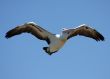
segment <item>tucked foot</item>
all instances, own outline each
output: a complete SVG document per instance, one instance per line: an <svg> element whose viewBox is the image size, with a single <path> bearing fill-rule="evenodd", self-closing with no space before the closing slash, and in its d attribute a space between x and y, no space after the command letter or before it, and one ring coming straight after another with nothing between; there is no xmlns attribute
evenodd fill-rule
<svg viewBox="0 0 110 79"><path fill-rule="evenodd" d="M49 52L49 48L47 47L43 47L43 49L47 54L51 55L53 53Z"/></svg>
<svg viewBox="0 0 110 79"><path fill-rule="evenodd" d="M48 55L52 55L54 53L58 51L52 52L49 51L49 47L43 47L43 49Z"/></svg>

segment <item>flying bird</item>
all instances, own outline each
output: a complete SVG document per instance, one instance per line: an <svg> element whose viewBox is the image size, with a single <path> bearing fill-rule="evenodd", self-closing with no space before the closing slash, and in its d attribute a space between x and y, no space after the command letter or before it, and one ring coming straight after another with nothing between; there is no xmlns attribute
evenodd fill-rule
<svg viewBox="0 0 110 79"><path fill-rule="evenodd" d="M47 47L43 47L43 50L50 55L51 55L56 52L64 45L67 40L75 36L79 35L91 38L97 41L104 41L104 39L103 35L102 35L96 30L85 24L83 24L75 28L69 28L71 29L63 28L61 33L59 34L54 34L46 30L35 23L33 22L28 22L24 24L16 27L11 30L10 30L7 32L5 37L8 38L12 37L13 36L18 35L22 33L29 33L33 35L37 38L41 40L43 40L47 42L49 46Z"/></svg>

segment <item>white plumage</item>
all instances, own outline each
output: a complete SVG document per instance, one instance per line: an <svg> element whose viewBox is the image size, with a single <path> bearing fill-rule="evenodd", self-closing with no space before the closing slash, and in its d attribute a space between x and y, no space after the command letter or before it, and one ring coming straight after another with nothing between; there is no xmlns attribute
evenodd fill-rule
<svg viewBox="0 0 110 79"><path fill-rule="evenodd" d="M62 34L53 34L44 29L35 23L33 22L30 22L26 23L20 26L18 26L11 30L7 32L5 37L8 38L13 37L11 36L17 35L23 33L30 33L36 37L41 40L44 40L48 43L49 47L43 47L43 48L47 54L48 53L50 55L56 52L64 45L66 41L72 37L77 36L75 35L80 35L92 38L96 40L97 41L104 40L104 38L99 32L94 29L90 27L85 24L83 24L75 28L68 29L64 28L63 29L61 33Z"/></svg>

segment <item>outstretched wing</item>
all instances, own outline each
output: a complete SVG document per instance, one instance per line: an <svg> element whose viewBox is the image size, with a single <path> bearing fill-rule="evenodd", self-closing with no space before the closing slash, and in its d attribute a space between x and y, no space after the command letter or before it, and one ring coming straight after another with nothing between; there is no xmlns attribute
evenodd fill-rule
<svg viewBox="0 0 110 79"><path fill-rule="evenodd" d="M26 23L20 26L18 26L11 30L7 32L5 37L8 38L12 37L13 36L18 35L22 33L30 33L36 37L41 40L46 40L49 45L50 42L48 36L53 34L51 33L46 30L42 28L36 24L32 22L27 22L29 23Z"/></svg>
<svg viewBox="0 0 110 79"><path fill-rule="evenodd" d="M102 40L103 42L104 38L99 32L92 28L84 24L82 25L81 25L78 27L74 29L69 29L64 31L68 33L68 35L67 39L68 39L75 36L80 35L92 38L96 40L97 41L98 41Z"/></svg>

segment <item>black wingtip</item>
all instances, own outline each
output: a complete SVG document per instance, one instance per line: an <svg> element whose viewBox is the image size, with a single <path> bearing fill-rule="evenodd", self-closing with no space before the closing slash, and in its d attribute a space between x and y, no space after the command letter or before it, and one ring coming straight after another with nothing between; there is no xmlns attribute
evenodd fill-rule
<svg viewBox="0 0 110 79"><path fill-rule="evenodd" d="M101 40L104 41L105 41L105 39L102 35Z"/></svg>
<svg viewBox="0 0 110 79"><path fill-rule="evenodd" d="M22 32L18 32L17 29L19 27L15 27L17 28L12 29L7 32L5 36L7 39L15 35L17 35L21 33Z"/></svg>
<svg viewBox="0 0 110 79"><path fill-rule="evenodd" d="M102 41L106 40L105 39L103 35L99 33L98 32L99 39Z"/></svg>
<svg viewBox="0 0 110 79"><path fill-rule="evenodd" d="M11 37L12 36L10 31L8 31L5 36L6 39L7 37L7 39Z"/></svg>
<svg viewBox="0 0 110 79"><path fill-rule="evenodd" d="M6 33L5 38L7 38L7 39L11 37Z"/></svg>
<svg viewBox="0 0 110 79"><path fill-rule="evenodd" d="M97 41L104 41L105 39L103 35L94 29L95 33L96 31L96 36L98 36L94 39Z"/></svg>

